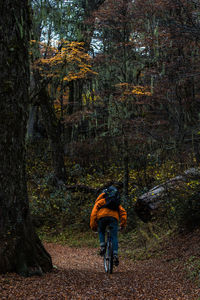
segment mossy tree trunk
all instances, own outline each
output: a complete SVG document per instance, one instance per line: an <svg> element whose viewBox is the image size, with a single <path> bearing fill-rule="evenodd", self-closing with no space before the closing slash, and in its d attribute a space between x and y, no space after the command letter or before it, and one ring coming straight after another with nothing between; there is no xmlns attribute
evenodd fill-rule
<svg viewBox="0 0 200 300"><path fill-rule="evenodd" d="M29 61L28 56L29 34L30 21L29 16L29 8L27 0L9 0L0 2L1 17L0 22L0 59L1 63L0 82L0 159L1 163L0 172L0 267L0 273L11 272L16 272L25 276L37 273L40 274L51 270L52 266L51 257L44 248L33 227L30 215L26 183L25 160L25 140L28 111L29 97Z"/></svg>
<svg viewBox="0 0 200 300"><path fill-rule="evenodd" d="M38 97L39 100L42 116L46 130L48 138L50 142L51 153L52 161L52 166L54 171L55 183L57 184L61 184L66 183L67 179L67 175L65 166L64 157L64 149L63 144L61 138L61 126L60 122L57 118L55 112L52 99L50 97L46 88L47 87L45 87L40 90Z"/></svg>

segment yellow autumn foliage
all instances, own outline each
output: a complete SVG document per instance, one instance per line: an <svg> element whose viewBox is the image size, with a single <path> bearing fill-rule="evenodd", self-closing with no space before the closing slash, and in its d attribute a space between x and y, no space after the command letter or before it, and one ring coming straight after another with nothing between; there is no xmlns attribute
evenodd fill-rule
<svg viewBox="0 0 200 300"><path fill-rule="evenodd" d="M147 86L134 85L126 82L122 82L118 84L117 83L116 87L121 90L121 95L120 99L121 101L125 101L126 100L128 96L151 96L152 94L149 90L151 89Z"/></svg>
<svg viewBox="0 0 200 300"><path fill-rule="evenodd" d="M33 65L33 68L37 69L42 77L52 78L57 77L62 77L64 81L68 81L75 80L82 78L86 78L88 74L98 75L93 71L90 63L91 57L85 52L84 48L84 44L79 42L71 42L62 40L59 44L63 46L60 50L54 47L47 46L45 43L37 43L41 53L41 58L36 60ZM31 44L33 47L37 42L32 39Z"/></svg>

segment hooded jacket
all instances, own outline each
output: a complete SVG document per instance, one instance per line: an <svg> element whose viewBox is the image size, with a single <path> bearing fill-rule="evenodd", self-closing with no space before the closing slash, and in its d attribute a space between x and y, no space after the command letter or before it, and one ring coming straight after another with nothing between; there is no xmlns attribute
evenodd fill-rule
<svg viewBox="0 0 200 300"><path fill-rule="evenodd" d="M105 194L106 193L101 193L98 197L95 202L95 204L92 210L90 220L90 226L92 230L96 230L98 226L98 223L97 223L100 218L107 217L113 217L117 219L119 221L120 219L120 225L121 227L125 227L127 222L127 214L124 208L120 205L118 211L112 210L106 207L100 208L106 204L106 200L104 196Z"/></svg>

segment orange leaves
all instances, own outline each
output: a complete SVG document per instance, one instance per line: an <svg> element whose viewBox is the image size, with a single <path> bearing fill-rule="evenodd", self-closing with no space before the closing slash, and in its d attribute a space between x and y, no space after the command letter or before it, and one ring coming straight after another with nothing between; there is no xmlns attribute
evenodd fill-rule
<svg viewBox="0 0 200 300"><path fill-rule="evenodd" d="M149 90L148 92L148 87L140 86L135 86L131 92L132 94L136 95L140 95L151 96L152 94Z"/></svg>
<svg viewBox="0 0 200 300"><path fill-rule="evenodd" d="M132 96L150 96L153 94L150 92L150 88L147 86L143 86L130 84L126 82L122 82L124 83L117 84L116 86L120 91L121 96L120 99L121 101L125 101L126 99L131 97Z"/></svg>
<svg viewBox="0 0 200 300"><path fill-rule="evenodd" d="M54 47L50 47L43 43L39 43L38 45L40 49L41 58L34 62L33 67L38 70L41 76L49 78L50 77L54 78L55 77L61 78L65 81L69 81L87 77L88 74L96 75L96 72L92 71L92 67L90 63L91 58L84 50L84 43L77 42L61 41L60 43L61 47L57 49ZM31 40L31 44L33 45L37 42Z"/></svg>

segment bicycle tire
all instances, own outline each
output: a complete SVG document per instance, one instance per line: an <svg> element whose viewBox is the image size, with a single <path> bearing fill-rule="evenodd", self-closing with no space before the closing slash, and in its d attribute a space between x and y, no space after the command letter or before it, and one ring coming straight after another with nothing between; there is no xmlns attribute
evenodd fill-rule
<svg viewBox="0 0 200 300"><path fill-rule="evenodd" d="M108 241L106 245L106 251L104 257L104 264L105 272L109 274L112 274L113 272L113 252L112 245L111 241Z"/></svg>

